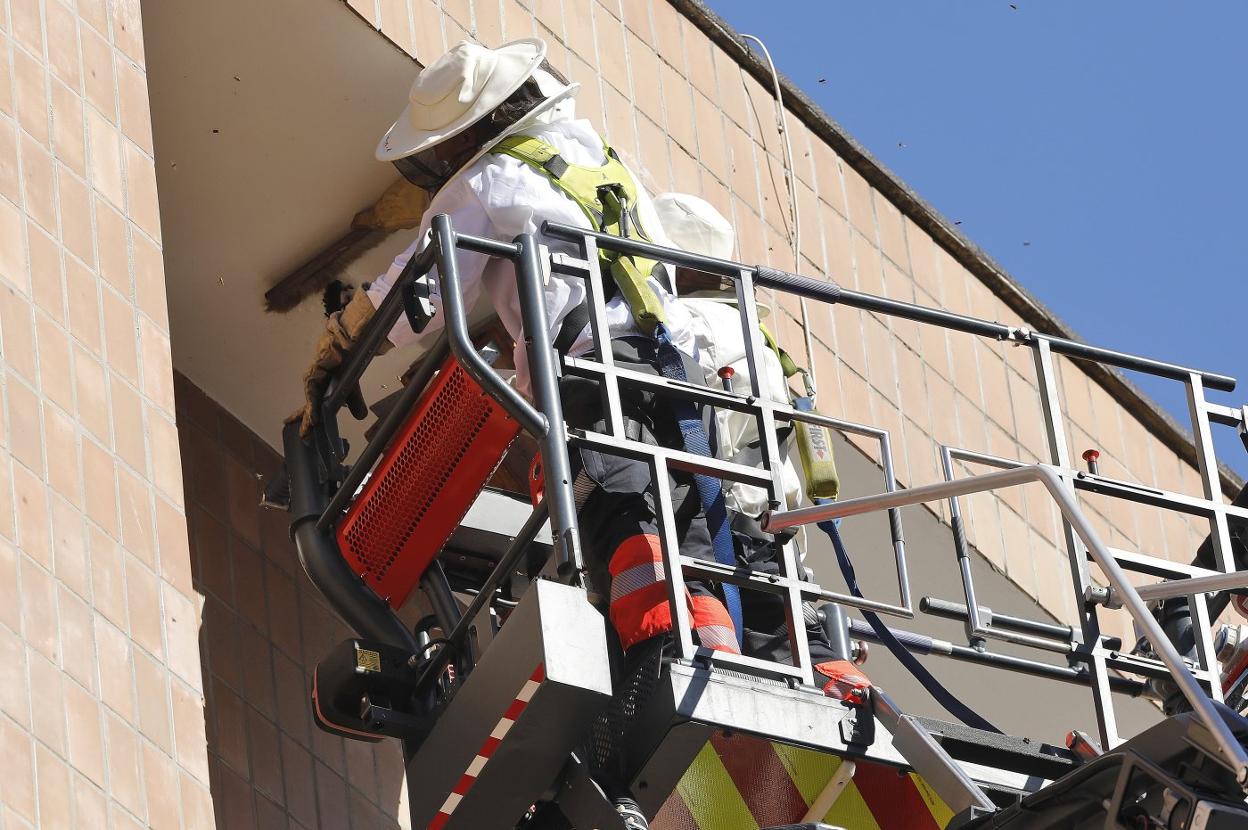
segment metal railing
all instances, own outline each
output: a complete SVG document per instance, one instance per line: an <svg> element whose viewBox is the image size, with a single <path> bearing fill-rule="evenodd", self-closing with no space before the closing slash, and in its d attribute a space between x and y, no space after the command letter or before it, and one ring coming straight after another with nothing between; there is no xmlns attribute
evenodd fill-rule
<svg viewBox="0 0 1248 830"><path fill-rule="evenodd" d="M1248 761L1208 702L1221 696L1204 591L1248 586L1247 574L1234 574L1227 517L1248 518L1248 511L1222 504L1209 424L1245 425L1248 412L1207 403L1203 389L1234 389L1235 379L982 320L844 289L834 284L760 266L754 267L548 222L542 229L546 237L572 246L577 255L546 252L530 234L505 243L455 233L447 216L434 217L430 245L413 258L378 311L375 327L348 359L326 397L317 441L343 457L334 422L383 338L401 313L405 286L437 268L447 328L439 349L453 353L468 373L540 442L545 468L545 500L483 586L467 615L451 627L444 656L462 652L472 621L484 610L549 511L557 576L570 584L582 584L585 565L578 534L567 450L580 447L641 460L650 467L674 630L676 660L699 660L751 674L813 685L814 677L803 621L804 603L827 602L909 619L914 617L900 507L948 497L954 519L955 551L963 577L968 644L932 652L1092 687L1102 742L1108 747L1119 742L1110 693L1140 694L1144 685L1112 671L1144 676L1170 675L1209 728L1241 781L1248 781ZM1033 465L944 447L946 481L898 492L888 431L802 410L763 394L763 343L754 295L758 286L1033 348L1050 452L1049 464ZM874 510L888 510L899 603L827 590L806 577L794 542L779 545L779 575L765 575L680 555L670 494L663 485L671 468L764 487L773 506L765 528L772 530ZM613 361L606 309L609 296L600 261L600 249L635 255L724 277L735 285L751 388L733 392L631 371ZM1053 354L1154 374L1187 383L1204 498L1185 496L1077 472L1071 468L1053 369ZM982 619L956 497L1037 480L1045 486L1062 513L1080 625L1066 628L1034 620ZM788 509L782 484L776 424L803 421L878 441L885 493L816 508ZM756 417L762 462L752 467L632 440L625 431L620 387L629 385ZM459 249L510 260L516 268L534 399L525 400L480 358L470 339L456 260ZM779 595L785 603L793 665L703 649L694 643L684 596L685 579L706 579ZM1192 568L1142 554L1110 549L1099 539L1074 499L1078 489L1209 517L1219 569ZM584 356L559 358L552 345L542 295L546 269L586 280L593 350ZM318 529L331 529L440 360L429 360L342 481L338 493L319 517ZM1146 610L1144 596L1190 595L1198 632L1199 665L1194 675ZM1097 624L1096 605L1120 601L1147 634L1160 660L1124 656L1108 649ZM566 429L559 396L560 372L597 380L603 392L603 431ZM1072 668L986 651L988 639L1065 653ZM1004 471L953 481L954 459L1005 467ZM1166 576L1160 587L1137 590L1125 579L1124 568ZM1111 590L1100 593L1088 574L1088 556L1106 573ZM948 615L951 603L935 598L928 613Z"/></svg>
<svg viewBox="0 0 1248 830"><path fill-rule="evenodd" d="M744 397L714 390L688 394L706 404L751 412L759 419L764 474L774 506L772 528L788 527L774 435L776 421L805 420L838 429L879 436L886 486L875 505L889 511L902 602L899 606L835 594L802 579L788 545L781 559L782 576L765 589L756 578L667 553L668 574L707 576L748 588L785 592L792 610L800 601L825 600L903 617L913 617L899 506L912 503L913 489L898 496L887 432L864 425L839 425L766 398L759 385L762 345L753 290L757 286L1032 348L1050 458L1038 475L1061 509L1080 624L1061 639L1042 632L1046 624L1035 621L993 626L980 618L967 546L956 497L949 495L956 550L966 600L968 645L993 665L984 641L994 639L1066 654L1071 663L1087 670L1077 678L1093 688L1100 737L1107 748L1120 742L1110 692L1124 688L1113 669L1146 677L1169 673L1218 737L1237 774L1248 774L1241 748L1230 746L1225 726L1212 724L1209 700L1221 697L1205 590L1245 587L1248 575L1234 572L1227 516L1248 518L1248 511L1224 505L1210 434L1210 421L1245 428L1248 408L1232 409L1207 403L1203 389L1234 390L1235 378L952 313L844 289L838 285L760 266L755 268L552 223L543 227L546 234L579 245L580 259L553 256L553 268L588 280L595 344L605 343L603 280L598 263L599 247L695 269L731 280L735 285L752 386ZM1053 363L1055 354L1177 380L1187 385L1204 498L1194 498L1075 472L1070 462ZM1099 593L1088 571L1089 546L1081 529L1092 530L1072 496L1079 489L1209 517L1220 571L1206 573L1143 554L1110 550L1102 545L1093 558L1112 579L1109 592ZM1157 626L1138 593L1122 575L1123 567L1165 576L1172 581L1145 590L1149 597L1184 595L1190 596L1198 633L1199 675L1207 694ZM1121 645L1102 636L1096 614L1096 604L1125 605L1152 642L1161 663L1120 654ZM618 382L625 381L661 388L672 384L646 376L631 376L613 367L608 349L597 348L601 360L567 360L564 368L604 380L612 407L618 402ZM952 459L974 454L942 447L947 479L953 480ZM808 681L805 651L798 649L795 674ZM683 627L677 653L688 658L694 649ZM607 440L587 435L599 449L618 444L618 431ZM674 618L681 620L678 582L672 579ZM720 463L710 470L729 480L737 472ZM825 517L844 515L836 505L820 509ZM714 654L713 661L735 662L730 656ZM802 514L814 522L813 507Z"/></svg>
<svg viewBox="0 0 1248 830"><path fill-rule="evenodd" d="M969 478L914 487L903 492L862 497L831 504L807 507L767 516L762 524L765 531L776 532L806 524L857 515L880 510L985 492L1036 482L1043 484L1095 563L1100 566L1125 607L1150 642L1181 692L1209 730L1241 783L1248 783L1248 755L1215 709L1210 697L1202 688L1112 554L1078 505L1062 476L1052 466L1035 464ZM1248 574L1240 573L1237 587L1248 586ZM1097 662L1104 662L1095 655L1091 658ZM1011 640L1026 644L1028 640Z"/></svg>

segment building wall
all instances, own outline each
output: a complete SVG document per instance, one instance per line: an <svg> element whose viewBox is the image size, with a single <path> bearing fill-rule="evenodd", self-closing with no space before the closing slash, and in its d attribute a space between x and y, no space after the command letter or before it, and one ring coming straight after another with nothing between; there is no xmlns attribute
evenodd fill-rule
<svg viewBox="0 0 1248 830"><path fill-rule="evenodd" d="M5 0L0 7L0 324L4 419L0 423L0 789L0 824L5 828L201 828L213 826L197 638L200 600L192 582L183 505L159 220L138 0Z"/></svg>
<svg viewBox="0 0 1248 830"><path fill-rule="evenodd" d="M256 497L274 454L189 384L174 386L138 0L4 0L0 30L0 334L4 416L0 426L0 817L3 827L391 827L399 807L397 751L328 739L310 726L306 693L309 666L343 633L299 572L278 517L258 513ZM738 227L742 260L789 266L784 183L769 94L665 0L349 0L361 17L419 60L428 61L466 35L490 42L536 34L552 43L552 60L584 85L579 106L635 164L650 189L695 191L717 205ZM1027 353L842 308L815 308L811 322L824 410L893 430L901 479L912 484L940 478L934 446L942 441L1030 461L1044 454ZM802 211L802 271L868 291L1018 324L1006 305L800 123L790 120ZM1060 618L1074 607L1062 584L1055 515L1035 493L973 500L971 538L1002 572ZM1073 366L1063 366L1062 389L1075 451L1098 441L1107 473L1191 493L1199 492L1195 471L1150 435L1130 412ZM1185 560L1203 530L1185 522L1101 502L1092 514L1112 543ZM782 302L774 319L786 344L800 347L799 308Z"/></svg>
<svg viewBox="0 0 1248 830"><path fill-rule="evenodd" d="M203 597L202 667L207 705L207 735L212 794L219 827L231 830L271 830L275 828L357 828L367 830L396 826L404 764L396 741L374 745L332 737L313 726L308 693L314 666L334 644L350 636L303 573L288 533L288 515L259 508L262 487L281 462L276 452L181 375L175 376L179 437L186 478L186 505L194 590Z"/></svg>
<svg viewBox="0 0 1248 830"><path fill-rule="evenodd" d="M393 741L374 747L328 737L311 725L307 689L313 664L346 633L300 571L281 515L259 511L257 494L278 461L272 450L190 383L178 377L177 398L195 589L204 599L202 650L212 791L220 827L376 827L399 823L401 762ZM770 95L665 0L533 0L442 0L350 0L357 13L419 61L429 62L462 38L475 36L489 44L530 34L546 38L553 61L583 86L577 105L631 161L652 191L679 189L701 194L735 221L742 260L790 267L784 178ZM822 405L827 412L892 430L899 478L910 485L940 479L937 446L946 442L1011 458L1034 460L1046 455L1029 352L847 309L811 306ZM790 119L802 216L802 273L829 276L852 288L1020 325L1021 321L997 297L796 119ZM971 538L995 567L1056 617L1070 619L1074 610L1055 514L1040 491L970 499ZM1200 491L1194 470L1156 440L1112 397L1071 364L1062 366L1061 382L1073 450L1091 446L1098 435L1106 472L1193 493ZM1203 530L1105 504L1089 506L1110 543L1186 559ZM801 310L782 300L772 321L789 348L801 352Z"/></svg>
<svg viewBox="0 0 1248 830"><path fill-rule="evenodd" d="M540 36L550 44L551 61L582 85L577 112L595 122L632 163L652 191L678 190L702 195L736 224L740 261L792 269L787 193L772 95L667 0L344 0L373 27L425 64L465 37L492 44L519 37ZM1025 461L1048 460L1031 351L848 308L809 304L822 411L891 430L899 479L908 485L941 480L940 443ZM1022 327L1018 314L792 115L788 120L798 185L802 274L828 277L847 287ZM1056 616L1073 622L1075 609L1057 514L1038 486L969 499L969 537L997 567ZM1103 474L1200 496L1198 472L1150 433L1132 413L1075 365L1056 357L1071 456L1099 447ZM1209 529L1202 523L1108 499L1084 499L1085 506L1108 544L1186 561ZM772 324L791 352L802 353L801 310L786 298ZM1108 616L1107 627L1127 631L1125 614Z"/></svg>

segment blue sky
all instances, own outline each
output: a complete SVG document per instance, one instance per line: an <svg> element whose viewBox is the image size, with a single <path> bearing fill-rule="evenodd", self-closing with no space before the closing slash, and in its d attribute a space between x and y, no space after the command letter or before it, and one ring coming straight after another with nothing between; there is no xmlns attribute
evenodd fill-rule
<svg viewBox="0 0 1248 830"><path fill-rule="evenodd" d="M1248 190L1248 53L1242 42L1248 27L1248 3L1087 2L1083 0L1014 0L963 0L785 0L780 3L710 0L709 5L739 30L764 39L779 68L877 157L959 227L1088 342L1234 375L1242 381L1235 394L1209 393L1212 400L1238 406L1248 400L1248 278L1245 194ZM1179 384L1132 374L1131 378L1186 424L1186 399ZM1230 428L1216 427L1220 458L1248 474L1248 453Z"/></svg>

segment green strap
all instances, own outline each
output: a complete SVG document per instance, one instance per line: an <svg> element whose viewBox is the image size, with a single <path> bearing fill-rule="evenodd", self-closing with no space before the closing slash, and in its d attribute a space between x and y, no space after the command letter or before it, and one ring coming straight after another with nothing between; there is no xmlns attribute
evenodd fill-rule
<svg viewBox="0 0 1248 830"><path fill-rule="evenodd" d="M650 241L639 222L636 209L638 191L632 176L610 148L604 146L607 163L599 167L570 164L562 159L556 148L534 137L515 135L502 140L491 151L512 157L532 167L581 207L592 227L597 231L623 237ZM646 281L657 265L656 261L599 248L600 259L628 304L639 329L651 336L656 327L666 320L661 301Z"/></svg>
<svg viewBox="0 0 1248 830"><path fill-rule="evenodd" d="M767 327L760 323L759 328L764 338L766 344L778 357L786 380L797 374L805 372L778 343Z"/></svg>

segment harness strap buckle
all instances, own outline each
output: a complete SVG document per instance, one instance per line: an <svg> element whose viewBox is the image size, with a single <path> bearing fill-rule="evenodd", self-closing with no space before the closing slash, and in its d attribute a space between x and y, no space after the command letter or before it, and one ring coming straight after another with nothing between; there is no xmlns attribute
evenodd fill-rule
<svg viewBox="0 0 1248 830"><path fill-rule="evenodd" d="M558 179L563 177L567 172L569 168L569 163L563 159L561 155L556 154L552 156L543 163L543 168L554 178Z"/></svg>

